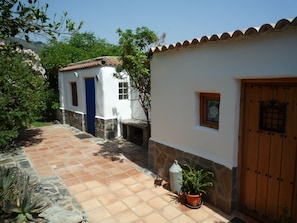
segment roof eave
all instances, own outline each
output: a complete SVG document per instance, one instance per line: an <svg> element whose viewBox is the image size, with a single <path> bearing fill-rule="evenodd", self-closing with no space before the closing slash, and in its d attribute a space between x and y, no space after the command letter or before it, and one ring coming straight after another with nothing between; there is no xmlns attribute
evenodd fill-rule
<svg viewBox="0 0 297 223"><path fill-rule="evenodd" d="M187 47L204 43L215 42L220 41L240 38L264 33L278 31L288 29L296 29L297 27L297 17L293 18L295 19L283 19L279 20L276 24L265 24L260 27L251 27L245 30L236 30L232 32L225 32L221 34L214 34L210 36L204 36L199 39L197 38L190 40L186 40L182 42L178 42L174 44L166 45L162 46L158 46L150 49L150 53L155 54L153 53L157 53L164 52L170 50L174 50L174 49Z"/></svg>

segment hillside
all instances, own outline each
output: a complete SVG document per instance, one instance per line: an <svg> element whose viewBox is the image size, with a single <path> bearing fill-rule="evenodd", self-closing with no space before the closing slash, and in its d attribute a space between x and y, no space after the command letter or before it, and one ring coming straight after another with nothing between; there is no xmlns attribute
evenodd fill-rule
<svg viewBox="0 0 297 223"><path fill-rule="evenodd" d="M28 42L24 40L16 38L12 38L12 41L15 42L19 43L19 44L23 45L24 49L31 49L37 53L42 49L45 44L44 43L40 41L36 42L34 41Z"/></svg>

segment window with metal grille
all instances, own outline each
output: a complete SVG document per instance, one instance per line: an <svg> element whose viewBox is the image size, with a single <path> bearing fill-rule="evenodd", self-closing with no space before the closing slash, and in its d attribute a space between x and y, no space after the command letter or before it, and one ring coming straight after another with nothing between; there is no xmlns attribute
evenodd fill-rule
<svg viewBox="0 0 297 223"><path fill-rule="evenodd" d="M127 99L128 99L128 82L119 82L119 98L120 100Z"/></svg>
<svg viewBox="0 0 297 223"><path fill-rule="evenodd" d="M277 101L272 100L267 102L261 101L260 104L260 117L259 128L260 130L264 130L276 132L280 132L284 133L285 132L286 122L286 105L285 103L281 103Z"/></svg>

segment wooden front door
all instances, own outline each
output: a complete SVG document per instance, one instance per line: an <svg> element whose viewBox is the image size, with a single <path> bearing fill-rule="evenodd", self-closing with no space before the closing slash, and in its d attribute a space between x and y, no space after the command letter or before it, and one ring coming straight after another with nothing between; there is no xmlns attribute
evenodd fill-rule
<svg viewBox="0 0 297 223"><path fill-rule="evenodd" d="M240 210L257 218L263 222L271 222L281 217L287 208L289 216L297 220L297 79L285 80L280 79L279 81L243 81L242 86L242 105L241 122L242 122L240 159Z"/></svg>

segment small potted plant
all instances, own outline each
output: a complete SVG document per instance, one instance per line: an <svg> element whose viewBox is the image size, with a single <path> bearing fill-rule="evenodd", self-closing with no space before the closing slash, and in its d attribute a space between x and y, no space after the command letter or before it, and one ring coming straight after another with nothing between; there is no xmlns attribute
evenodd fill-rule
<svg viewBox="0 0 297 223"><path fill-rule="evenodd" d="M184 194L185 194L186 200L186 205L190 207L195 208L199 207L202 203L202 194L206 194L207 193L206 188L207 187L213 186L213 181L212 183L211 179L214 175L214 173L210 171L206 170L202 168L196 168L187 164L186 163L182 169L182 174L183 178L181 182L181 189Z"/></svg>

